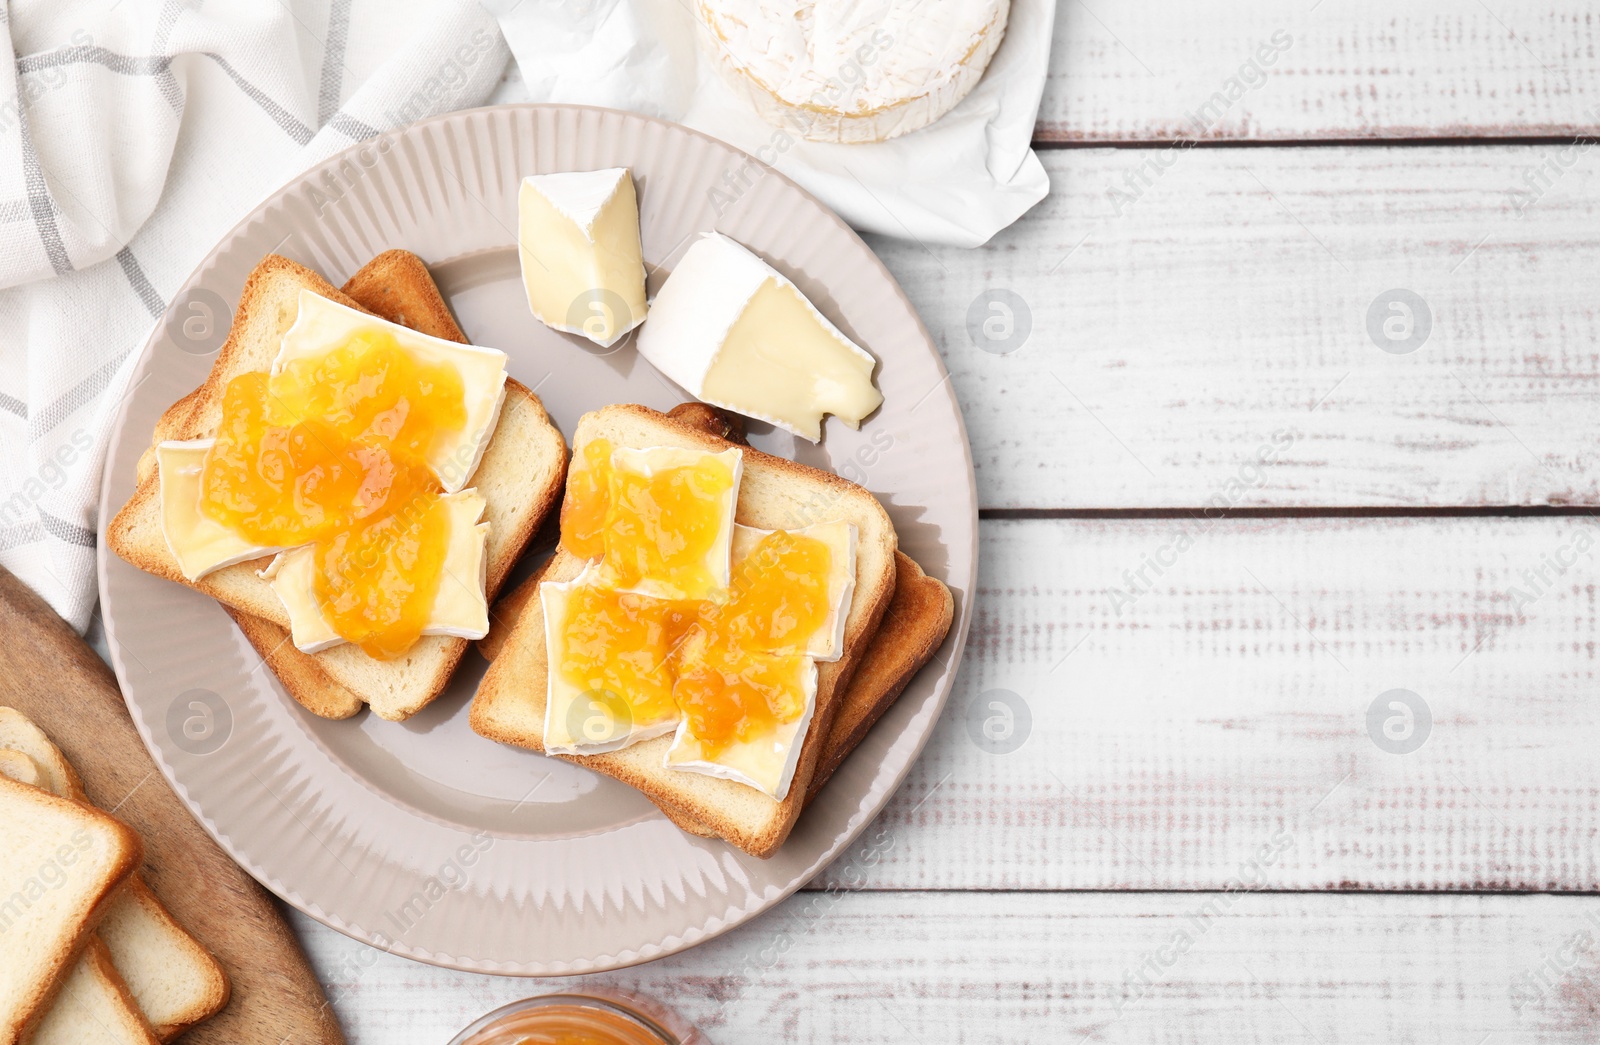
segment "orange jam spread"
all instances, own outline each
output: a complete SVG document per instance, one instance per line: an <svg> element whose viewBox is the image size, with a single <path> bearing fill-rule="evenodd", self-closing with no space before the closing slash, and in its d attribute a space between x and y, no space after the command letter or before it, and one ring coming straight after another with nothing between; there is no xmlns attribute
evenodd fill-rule
<svg viewBox="0 0 1600 1045"><path fill-rule="evenodd" d="M614 589L670 573L705 568L718 520L705 509L729 489L733 475L720 461L704 460L693 466L662 469L651 475L612 467L612 444L593 438L578 453L562 512L562 546L575 555L602 561L597 584L575 588L567 605L561 671L567 681L586 690L611 690L626 696L635 722L659 721L679 708L706 758L714 758L733 744L759 738L803 715L810 662L805 655L810 641L829 621L832 553L825 541L780 530L764 536L732 569L727 592L711 589L709 576L699 578L708 598L668 601L620 593Z"/></svg>
<svg viewBox="0 0 1600 1045"><path fill-rule="evenodd" d="M626 701L633 722L650 723L673 717L673 658L685 632L696 622L697 604L660 600L598 587L580 586L573 589L566 610L565 646L559 668L565 680L587 692L614 693Z"/></svg>
<svg viewBox="0 0 1600 1045"><path fill-rule="evenodd" d="M608 485L613 444L603 438L593 438L588 441L572 462L560 518L561 544L569 553L588 560L599 559L604 553L604 527L606 511L609 504Z"/></svg>
<svg viewBox="0 0 1600 1045"><path fill-rule="evenodd" d="M701 745L703 757L712 761L735 742L747 742L770 734L780 726L796 720L804 713L806 701L805 680L809 662L802 656L777 656L739 649L699 631L684 643L677 665L677 677L671 692L687 723L687 732Z"/></svg>
<svg viewBox="0 0 1600 1045"><path fill-rule="evenodd" d="M200 511L258 545L285 547L315 545L315 598L336 633L381 660L401 655L417 641L431 612L449 542L449 521L439 481L427 462L437 442L464 427L466 414L462 382L454 367L421 363L384 332L365 333L319 357L293 360L277 374L249 373L234 378L225 389L221 424L201 474Z"/></svg>
<svg viewBox="0 0 1600 1045"><path fill-rule="evenodd" d="M585 559L602 559L608 586L630 590L649 580L659 582L690 598L712 597L722 587L708 565L708 559L726 524L722 499L736 484L732 467L707 453L693 463L646 469L636 466L617 467L612 455L615 448L605 439L588 440L570 477L562 514L562 546Z"/></svg>
<svg viewBox="0 0 1600 1045"><path fill-rule="evenodd" d="M735 649L782 654L804 654L812 636L827 622L831 610L829 584L832 554L827 544L812 537L779 531L766 535L732 570L729 601L723 606L706 605L702 615L719 640Z"/></svg>

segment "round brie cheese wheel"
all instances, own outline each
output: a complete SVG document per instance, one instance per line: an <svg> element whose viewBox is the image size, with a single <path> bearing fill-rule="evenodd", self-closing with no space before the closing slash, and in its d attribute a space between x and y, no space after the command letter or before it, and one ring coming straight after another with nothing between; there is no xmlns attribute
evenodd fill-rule
<svg viewBox="0 0 1600 1045"><path fill-rule="evenodd" d="M769 121L811 140L848 143L881 141L922 128L948 112L975 87L1004 36L1010 0L697 0L696 8L707 42L729 82Z"/></svg>

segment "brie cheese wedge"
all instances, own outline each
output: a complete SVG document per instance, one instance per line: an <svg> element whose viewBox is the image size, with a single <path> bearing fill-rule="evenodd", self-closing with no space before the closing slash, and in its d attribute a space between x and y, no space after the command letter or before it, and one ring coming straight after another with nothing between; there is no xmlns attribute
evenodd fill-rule
<svg viewBox="0 0 1600 1045"><path fill-rule="evenodd" d="M283 548L253 545L230 528L200 511L200 480L205 457L216 439L161 442L156 449L163 535L186 580L192 582L218 569L281 552Z"/></svg>
<svg viewBox="0 0 1600 1045"><path fill-rule="evenodd" d="M487 634L489 624L486 595L486 544L491 524L481 520L487 503L477 490L471 489L441 496L449 512L450 524L448 544L433 605L422 634L477 639ZM321 609L315 593L315 545L305 545L280 553L259 576L268 581L291 619L291 639L299 651L312 654L345 642L334 630Z"/></svg>
<svg viewBox="0 0 1600 1045"><path fill-rule="evenodd" d="M871 382L876 359L844 335L804 297L795 285L752 252L726 236L710 232L691 246L659 292L638 341L639 352L661 372L707 403L768 422L814 442L820 440L823 415L833 414L854 428L880 405L883 397Z"/></svg>
<svg viewBox="0 0 1600 1045"><path fill-rule="evenodd" d="M881 0L867 5L856 0L696 0L696 14L708 32L701 33L728 83L766 120L812 140L844 143L880 141L919 129L947 113L976 86L1004 37L1010 0Z"/></svg>
<svg viewBox="0 0 1600 1045"><path fill-rule="evenodd" d="M507 356L504 352L436 338L331 301L308 290L300 291L296 321L285 334L271 372L277 375L292 360L317 358L368 333L380 332L393 338L399 347L424 364L453 366L461 379L466 416L461 431L441 434L430 451L428 464L448 494L464 489L472 477L495 430L504 400Z"/></svg>
<svg viewBox="0 0 1600 1045"><path fill-rule="evenodd" d="M633 181L626 167L602 170L529 176L523 180L519 195L519 257L527 299L536 318L554 329L585 337L602 347L610 347L646 319L647 310L638 209Z"/></svg>

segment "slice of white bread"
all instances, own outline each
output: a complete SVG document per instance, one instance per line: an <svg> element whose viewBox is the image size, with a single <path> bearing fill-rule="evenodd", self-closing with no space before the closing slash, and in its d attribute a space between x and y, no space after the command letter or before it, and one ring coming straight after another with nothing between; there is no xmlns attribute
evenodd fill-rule
<svg viewBox="0 0 1600 1045"><path fill-rule="evenodd" d="M39 788L0 776L0 916L0 1045L14 1045L27 1039L48 1012L116 892L142 861L142 844L134 832L116 820L85 805L55 796Z"/></svg>
<svg viewBox="0 0 1600 1045"><path fill-rule="evenodd" d="M94 935L61 984L61 989L34 1031L29 1045L76 1045L83 1042L155 1042L155 1035L106 953L106 944ZM31 786L48 788L48 779L41 765L18 751L0 751L0 775Z"/></svg>
<svg viewBox="0 0 1600 1045"><path fill-rule="evenodd" d="M43 770L33 759L19 751L0 749L0 775L6 776L21 783L48 788Z"/></svg>
<svg viewBox="0 0 1600 1045"><path fill-rule="evenodd" d="M466 648L468 640L426 635L401 658L379 662L349 643L307 656L287 642L289 617L268 583L255 574L270 560L260 559L219 570L189 585L221 601L294 698L314 713L332 718L349 717L365 702L382 718L402 721L426 705L443 690ZM566 445L537 398L521 384L508 379L505 403L495 432L471 483L485 496L488 523L487 588L491 599L560 493L566 466ZM154 442L214 436L220 418L223 389L238 374L269 369L282 336L297 316L299 292L305 288L350 307L363 308L363 302L331 286L317 274L285 258L270 255L253 271L242 291L234 325L205 384L169 409L156 426ZM421 260L404 251L390 251L371 262L348 285L390 317L431 335L466 342ZM151 451L139 463L139 488L108 527L108 546L134 566L186 585L162 533L158 480Z"/></svg>
<svg viewBox="0 0 1600 1045"><path fill-rule="evenodd" d="M160 1041L132 998L129 989L115 967L106 944L97 936L90 939L73 970L28 1041L28 1045L156 1045Z"/></svg>
<svg viewBox="0 0 1600 1045"><path fill-rule="evenodd" d="M113 898L97 932L138 1007L161 1040L171 1040L188 1027L214 1015L227 1003L231 988L223 968L201 944L180 927L136 872ZM0 747L25 757L38 771L39 785L61 797L87 803L80 778L54 743L18 710L0 705Z"/></svg>
<svg viewBox="0 0 1600 1045"><path fill-rule="evenodd" d="M848 520L858 528L855 593L846 619L843 656L837 663L819 664L816 707L787 797L781 803L753 788L731 781L664 767L669 735L606 754L568 758L637 787L671 818L703 827L752 855L768 857L785 841L800 811L841 694L891 599L895 581L896 535L886 512L869 491L832 474L746 448L736 514L738 522L766 529L791 529L827 520ZM481 736L542 752L547 686L547 661L542 610L537 599L529 601L479 687L471 708L471 725ZM620 404L584 415L572 440L578 453L590 438L605 437L619 447L675 446L718 452L733 444L700 428L641 406ZM546 567L545 580L569 580L580 572L583 562L560 550Z"/></svg>
<svg viewBox="0 0 1600 1045"><path fill-rule="evenodd" d="M895 591L878 629L872 637L839 702L832 725L824 741L807 798L808 804L944 641L953 620L954 604L950 590L903 552L896 551ZM501 597L493 608L490 631L476 646L487 660L495 659L529 600L536 599L541 578L535 575ZM688 402L675 407L668 416L738 444L747 446L739 417L698 402ZM694 833L711 834L704 827L695 826Z"/></svg>
<svg viewBox="0 0 1600 1045"><path fill-rule="evenodd" d="M897 550L894 595L875 635L871 638L838 706L818 760L807 798L808 803L942 644L952 623L954 605L950 590L941 582L927 575L910 557ZM542 574L529 578L495 603L490 632L476 644L481 654L491 662L498 655L528 603L536 598ZM694 833L709 834L704 828Z"/></svg>
<svg viewBox="0 0 1600 1045"><path fill-rule="evenodd" d="M154 1045L160 1040L115 966L98 932L89 941L64 979L60 989L31 1034L28 1045L120 1045ZM0 751L0 774L19 782L50 790L51 781L65 779L65 774L48 772L40 763L21 751L8 748ZM109 904L101 923L101 932L113 919L136 875L129 878ZM0 743L6 743L4 713L14 710L0 707ZM82 802L81 794L68 795L53 789L56 794Z"/></svg>

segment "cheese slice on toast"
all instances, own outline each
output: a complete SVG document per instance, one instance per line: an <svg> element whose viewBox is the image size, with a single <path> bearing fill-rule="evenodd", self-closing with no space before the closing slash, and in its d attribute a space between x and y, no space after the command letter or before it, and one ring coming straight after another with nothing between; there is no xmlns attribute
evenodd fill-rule
<svg viewBox="0 0 1600 1045"><path fill-rule="evenodd" d="M781 802L741 783L667 768L663 759L671 738L661 737L605 754L561 757L622 780L643 792L672 818L692 821L754 856L769 857L785 841L799 814L841 696L894 591L896 537L887 513L868 491L833 474L747 449L736 511L737 522L765 529L796 529L814 523L841 519L854 524L858 532L855 593L845 622L844 653L839 662L819 664L816 705L789 792ZM480 686L471 708L471 726L484 737L543 752L548 663L542 611L536 598L525 606ZM580 449L591 438L604 437L617 447L675 446L718 453L732 445L697 426L641 406L617 405L587 414L579 422L573 445ZM543 580L566 581L578 575L585 562L560 550L546 567Z"/></svg>
<svg viewBox="0 0 1600 1045"><path fill-rule="evenodd" d="M427 705L443 690L466 648L466 639L444 635L423 636L402 658L378 662L351 643L312 654L301 654L288 640L289 616L268 581L257 576L270 560L256 559L215 571L191 583L184 579L161 530L159 487L153 448L140 460L138 489L107 529L111 549L138 568L198 589L221 602L294 699L316 714L330 718L350 717L366 703L382 718L401 721ZM388 251L367 264L339 291L309 269L276 255L265 258L247 280L230 334L205 384L170 408L156 425L152 447L166 440L211 438L220 419L223 388L238 373L269 370L285 331L294 323L302 289L430 335L466 344L466 340L422 260L406 251ZM566 445L535 395L509 378L499 423L471 483L485 497L489 531L485 591L491 601L533 533L560 496L566 465Z"/></svg>

